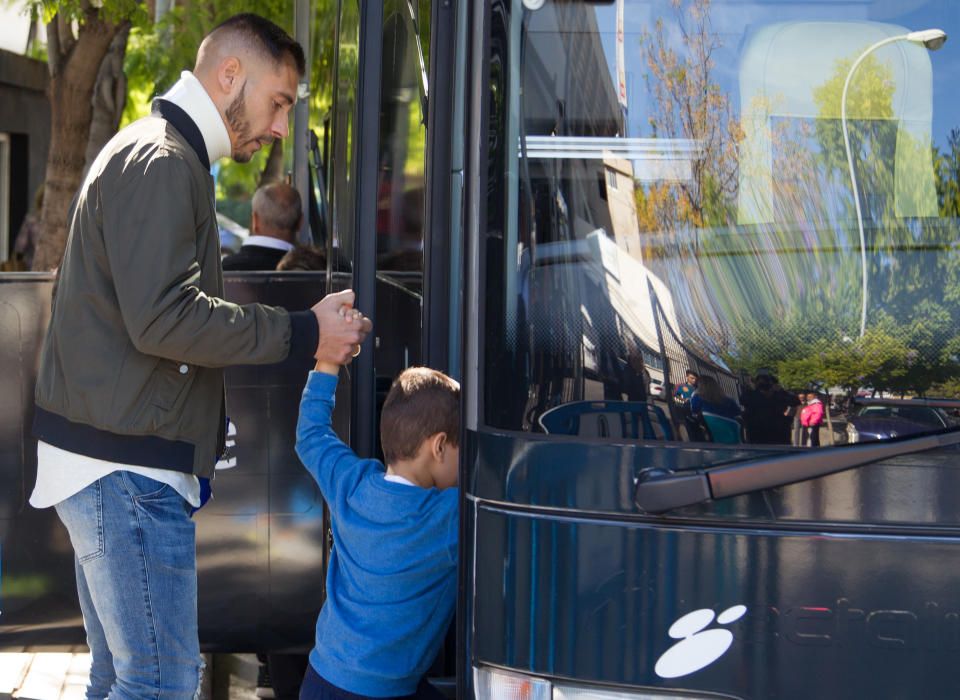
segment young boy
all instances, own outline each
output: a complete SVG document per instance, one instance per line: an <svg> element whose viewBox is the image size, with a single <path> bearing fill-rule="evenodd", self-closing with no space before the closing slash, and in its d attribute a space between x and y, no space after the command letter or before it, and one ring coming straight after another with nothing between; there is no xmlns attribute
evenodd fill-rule
<svg viewBox="0 0 960 700"><path fill-rule="evenodd" d="M381 440L387 466L373 459L360 459L335 435L330 423L339 366L320 362L308 377L301 404L296 447L298 455L317 482L330 509L334 544L327 573L327 597L316 624L316 642L301 690L301 700L442 697L423 678L438 650L454 615L457 587L459 384L441 372L421 367L407 369L394 381L381 415Z"/></svg>

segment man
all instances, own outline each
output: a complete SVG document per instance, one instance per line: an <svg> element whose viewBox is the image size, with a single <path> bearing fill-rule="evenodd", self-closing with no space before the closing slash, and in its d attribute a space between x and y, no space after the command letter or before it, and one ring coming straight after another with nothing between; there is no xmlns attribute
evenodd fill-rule
<svg viewBox="0 0 960 700"><path fill-rule="evenodd" d="M203 39L194 68L154 105L153 114L125 128L103 147L71 205L69 237L58 277L38 374L34 433L38 439L38 475L31 502L36 507L54 506L70 537L75 554L78 593L92 659L88 698L194 698L202 671L197 634L195 534L189 511L201 504L201 479L211 478L226 437L223 366L280 362L290 356L348 362L370 329L370 322L345 311L354 303L352 291L328 296L308 311L293 313L259 304L239 305L224 302L210 163L226 155L247 162L261 146L285 135L304 61L301 47L273 23L250 14L234 16Z"/></svg>
<svg viewBox="0 0 960 700"><path fill-rule="evenodd" d="M691 411L691 400L697 388L699 377L696 372L688 368L685 373L685 382L677 387L673 395L679 415L687 432L689 441L697 442L706 440L701 419Z"/></svg>
<svg viewBox="0 0 960 700"><path fill-rule="evenodd" d="M693 394L696 390L699 377L693 370L687 369L685 373L686 382L677 387L674 393L674 398L680 405L688 405Z"/></svg>
<svg viewBox="0 0 960 700"><path fill-rule="evenodd" d="M223 270L274 270L286 253L293 249L297 234L302 222L301 198L296 190L286 183L274 183L258 188L252 199L251 234L244 242L239 252L225 257L222 262Z"/></svg>

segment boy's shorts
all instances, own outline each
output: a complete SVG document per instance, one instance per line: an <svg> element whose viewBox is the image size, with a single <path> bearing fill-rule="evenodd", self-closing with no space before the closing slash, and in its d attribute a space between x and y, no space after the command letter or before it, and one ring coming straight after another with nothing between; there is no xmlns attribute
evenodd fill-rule
<svg viewBox="0 0 960 700"><path fill-rule="evenodd" d="M384 698L375 698L345 691L331 684L318 674L309 663L300 692L300 700L444 700L444 696L424 679L421 680L414 694L405 696L396 696Z"/></svg>

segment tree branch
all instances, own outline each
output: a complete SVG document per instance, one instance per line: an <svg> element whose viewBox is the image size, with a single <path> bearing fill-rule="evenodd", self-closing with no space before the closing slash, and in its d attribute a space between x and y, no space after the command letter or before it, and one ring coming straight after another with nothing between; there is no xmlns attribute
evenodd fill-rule
<svg viewBox="0 0 960 700"><path fill-rule="evenodd" d="M46 24L46 32L48 40L48 68L51 78L56 77L60 72L62 65L62 57L60 47L59 37L57 29L58 20L56 16Z"/></svg>
<svg viewBox="0 0 960 700"><path fill-rule="evenodd" d="M60 53L60 57L61 61L67 60L76 43L76 38L74 35L71 22L65 18L63 14L58 12L56 17L57 21L56 31L59 37Z"/></svg>

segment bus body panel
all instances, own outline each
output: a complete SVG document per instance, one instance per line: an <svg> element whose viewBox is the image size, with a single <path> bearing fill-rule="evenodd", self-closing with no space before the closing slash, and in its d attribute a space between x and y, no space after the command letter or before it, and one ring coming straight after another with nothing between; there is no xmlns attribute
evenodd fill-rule
<svg viewBox="0 0 960 700"><path fill-rule="evenodd" d="M595 684L718 692L741 698L955 697L960 688L954 665L960 646L960 600L955 573L960 561L960 533L918 541L906 535L836 534L816 530L734 529L664 523L602 521L575 512L567 516L501 508L481 502L476 506L476 569L478 573L473 634L474 663L506 667L536 676ZM698 634L727 635L732 635L730 648L712 662L710 651L696 644ZM674 648L677 656L673 678L657 664ZM681 631L671 628L687 614L701 619ZM736 616L741 605L746 612L729 623L723 615Z"/></svg>
<svg viewBox="0 0 960 700"><path fill-rule="evenodd" d="M888 460L821 478L651 516L639 510L631 498L638 470L653 466L691 469L717 456L705 450L547 440L518 435L468 433L465 565L472 583L465 605L470 665L500 667L561 682L711 692L742 698L948 697L960 690L952 662L960 648L960 601L955 572L960 563L956 449L944 449ZM725 629L732 635L729 651L699 668L698 650L691 640L674 652L683 675L662 678L656 664L685 636ZM670 630L675 623L691 613L704 627ZM724 625L723 613L734 616L741 605L746 612Z"/></svg>

